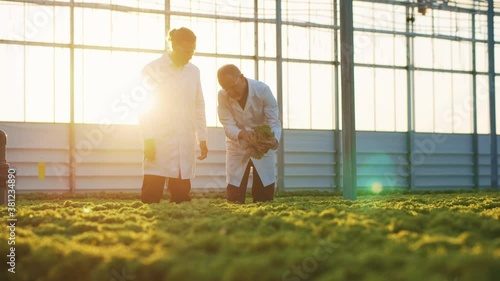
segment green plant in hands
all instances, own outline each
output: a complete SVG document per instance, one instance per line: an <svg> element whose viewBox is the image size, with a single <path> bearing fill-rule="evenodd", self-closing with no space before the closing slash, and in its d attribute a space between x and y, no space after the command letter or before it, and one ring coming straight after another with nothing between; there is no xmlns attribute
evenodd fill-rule
<svg viewBox="0 0 500 281"><path fill-rule="evenodd" d="M241 162L246 162L249 157L257 159L261 159L268 151L271 144L272 145L274 141L274 133L269 125L263 124L264 125L254 126L252 129L253 133L251 137L244 141L242 145L246 152ZM262 147L267 147L263 150Z"/></svg>

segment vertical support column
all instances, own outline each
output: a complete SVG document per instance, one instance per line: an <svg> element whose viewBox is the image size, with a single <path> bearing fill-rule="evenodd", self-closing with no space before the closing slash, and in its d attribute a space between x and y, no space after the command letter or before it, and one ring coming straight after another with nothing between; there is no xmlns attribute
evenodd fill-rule
<svg viewBox="0 0 500 281"><path fill-rule="evenodd" d="M335 176L335 187L334 191L340 191L342 182L341 179L341 142L340 119L339 92L339 77L338 72L339 72L338 39L338 31L336 28L334 31L334 75L335 112L335 119L334 142L334 156L335 166L334 170ZM338 21L337 12L338 14L337 6L338 0L333 0L334 22L334 26L338 26Z"/></svg>
<svg viewBox="0 0 500 281"><path fill-rule="evenodd" d="M255 51L254 60L254 67L255 79L259 81L259 34L258 15L259 17L258 10L258 0L254 0L254 47Z"/></svg>
<svg viewBox="0 0 500 281"><path fill-rule="evenodd" d="M489 66L488 70L489 82L489 105L490 127L490 143L491 147L490 149L491 171L491 188L498 188L498 167L497 145L496 122L496 114L495 91L495 67L494 50L495 52L494 43L494 7L493 0L488 0L488 15L487 19L488 25L488 62Z"/></svg>
<svg viewBox="0 0 500 281"><path fill-rule="evenodd" d="M282 57L282 29L281 6L281 0L276 0L276 58L277 80L277 99L279 111L279 117L281 122L282 130L281 138L280 143L278 150L278 156L277 183L277 191L285 191L284 180L284 142L285 132L283 129L283 104L282 69L283 58Z"/></svg>
<svg viewBox="0 0 500 281"><path fill-rule="evenodd" d="M472 138L473 162L473 175L474 189L479 189L479 155L478 142L479 144L477 129L477 80L476 57L476 32L475 34L476 26L475 17L476 15L474 11L472 14L472 85L473 89L472 94L473 95L472 102L473 133Z"/></svg>
<svg viewBox="0 0 500 281"><path fill-rule="evenodd" d="M357 181L356 174L356 142L355 119L354 68L353 23L353 5L351 0L341 0L340 5L341 60L342 101L342 124L343 168L343 199L356 200L356 195Z"/></svg>
<svg viewBox="0 0 500 281"><path fill-rule="evenodd" d="M406 8L406 19L407 17L406 26L406 47L407 55L406 53L407 62L407 118L407 166L408 188L411 191L414 187L414 183L415 181L413 171L413 162L412 158L414 149L415 122L414 97L414 54L413 56L414 44L413 36L413 32L414 12L414 8L407 5Z"/></svg>
<svg viewBox="0 0 500 281"><path fill-rule="evenodd" d="M75 76L75 67L74 30L74 23L75 19L74 14L75 5L73 0L72 0L70 10L70 76L70 121L68 125L69 133L69 192L72 193L76 190L76 161L75 154L76 156L75 143L75 82L74 84Z"/></svg>

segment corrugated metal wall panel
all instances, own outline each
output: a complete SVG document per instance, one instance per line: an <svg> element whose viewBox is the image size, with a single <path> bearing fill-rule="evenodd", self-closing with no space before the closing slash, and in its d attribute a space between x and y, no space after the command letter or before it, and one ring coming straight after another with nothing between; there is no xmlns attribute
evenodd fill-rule
<svg viewBox="0 0 500 281"><path fill-rule="evenodd" d="M69 190L69 171L68 167L69 157L69 130L67 124L25 123L0 123L0 129L4 130L8 136L7 159L11 167L16 168L17 177L16 182L17 190L32 191L65 191ZM45 164L45 179L39 178L39 163Z"/></svg>
<svg viewBox="0 0 500 281"><path fill-rule="evenodd" d="M305 190L333 190L335 186L335 169L334 132L330 131L292 130L285 130L285 167L285 179L284 181L286 190L300 189Z"/></svg>
<svg viewBox="0 0 500 281"><path fill-rule="evenodd" d="M77 191L125 190L139 191L142 180L142 147L137 126L115 125L104 127L97 125L76 125L77 162L75 167L76 173ZM8 133L7 161L18 170L18 191L69 191L69 131L66 124L20 123L0 123L0 128ZM413 162L413 174L415 178L415 189L465 189L474 187L474 160L471 135L460 135L426 134L416 133L415 138L415 152L411 155ZM285 182L286 190L333 190L335 185L335 166L334 135L332 131L285 130ZM371 189L375 184L387 189L407 189L409 184L406 134L386 132L357 132L358 189ZM225 140L222 128L209 128L209 156L206 160L197 162L197 177L192 182L193 189L213 190L225 188ZM481 188L489 186L490 180L489 136L479 136L479 180ZM38 173L39 162L45 163L45 179L40 179Z"/></svg>
<svg viewBox="0 0 500 281"><path fill-rule="evenodd" d="M458 134L435 134L419 133L415 135L415 151L412 156L413 164L413 171L415 179L415 189L445 189L449 188L468 189L474 188L474 163L473 154L472 135Z"/></svg>
<svg viewBox="0 0 500 281"><path fill-rule="evenodd" d="M479 184L480 188L489 187L491 182L490 176L491 172L491 162L489 152L490 154L490 137L486 135L482 135L478 137L479 165ZM496 150L500 151L500 141L497 140L497 144L499 148ZM499 170L500 172L500 165ZM500 164L500 159L499 162Z"/></svg>
<svg viewBox="0 0 500 281"><path fill-rule="evenodd" d="M407 151L406 134L400 133L365 132L358 132L356 136L357 152L357 181L358 189L362 190L366 190L378 187L382 187L382 189L407 189L408 184L407 173Z"/></svg>

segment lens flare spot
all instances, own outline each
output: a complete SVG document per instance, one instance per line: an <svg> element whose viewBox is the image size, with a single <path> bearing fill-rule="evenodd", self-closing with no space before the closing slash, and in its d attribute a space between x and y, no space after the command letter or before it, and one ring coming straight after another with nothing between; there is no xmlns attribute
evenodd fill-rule
<svg viewBox="0 0 500 281"><path fill-rule="evenodd" d="M372 192L377 193L377 194L381 192L382 192L383 188L383 185L381 183L377 182L376 182L372 184L371 188Z"/></svg>
<svg viewBox="0 0 500 281"><path fill-rule="evenodd" d="M93 210L89 207L84 207L82 211L85 213L89 213Z"/></svg>

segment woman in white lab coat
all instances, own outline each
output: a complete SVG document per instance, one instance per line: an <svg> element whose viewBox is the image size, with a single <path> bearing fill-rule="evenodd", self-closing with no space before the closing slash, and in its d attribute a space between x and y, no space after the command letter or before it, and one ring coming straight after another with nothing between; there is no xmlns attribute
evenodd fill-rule
<svg viewBox="0 0 500 281"><path fill-rule="evenodd" d="M195 174L195 151L198 140L201 153L198 159L202 160L206 158L208 151L206 143L207 134L204 99L200 81L200 70L190 62L196 46L196 37L192 31L186 28L170 30L171 50L160 58L148 64L143 71L143 84L152 94L152 108L140 118L141 132L144 142L143 184L141 191L141 198L144 203L158 203L162 197L165 182L168 178L168 189L171 196L169 201L178 203L191 200L189 193L191 188L190 180Z"/></svg>
<svg viewBox="0 0 500 281"><path fill-rule="evenodd" d="M253 167L253 173L252 194L254 202L263 202L273 200L275 183L275 150L278 146L281 133L281 123L278 116L278 108L276 100L268 86L262 82L246 78L235 65L229 64L220 68L217 74L219 83L223 89L218 92L218 113L219 119L224 128L226 139L226 166L227 196L228 201L238 203L244 203L250 168ZM245 150L241 145L241 140L246 140L252 136L252 127L265 124L269 125L275 137L272 143L259 147L263 151L269 150L261 159L245 157Z"/></svg>

